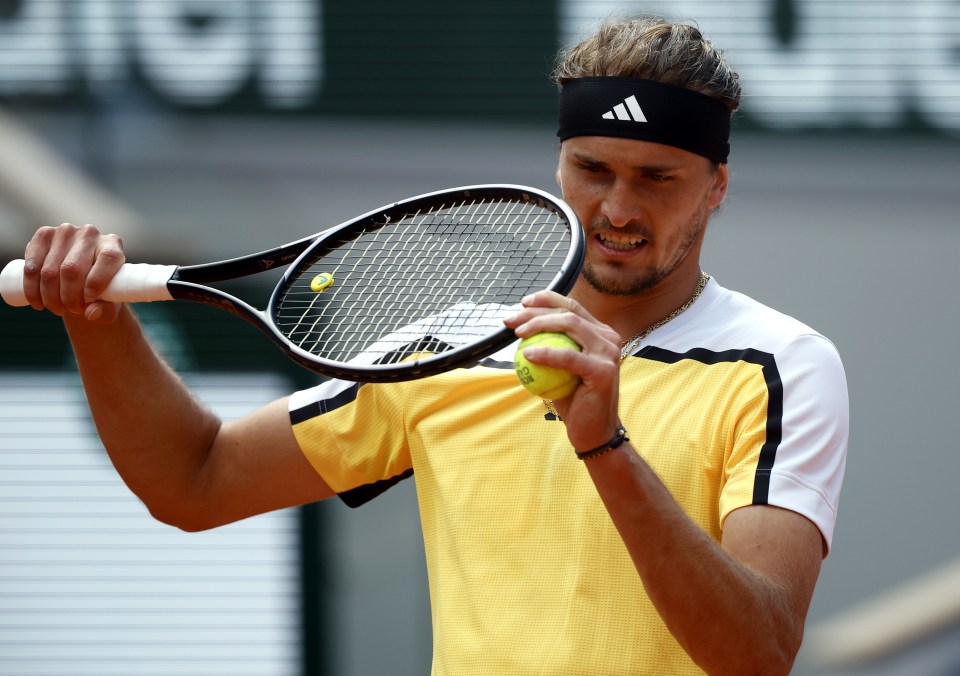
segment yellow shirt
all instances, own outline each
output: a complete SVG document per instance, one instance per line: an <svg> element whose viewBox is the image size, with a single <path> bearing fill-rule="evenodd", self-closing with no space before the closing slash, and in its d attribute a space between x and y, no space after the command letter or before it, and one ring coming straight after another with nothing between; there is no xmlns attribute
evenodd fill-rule
<svg viewBox="0 0 960 676"><path fill-rule="evenodd" d="M631 561L581 461L574 456L561 423L520 386L512 369L513 346L476 366L413 382L371 385L331 382L294 395L290 406L294 432L309 462L349 504L358 504L394 479L415 472L427 560L434 631L434 673L438 675L537 675L701 674L671 635L647 597ZM774 504L803 513L820 527L828 543L831 537L846 445L846 392L842 369L832 345L806 327L712 283L689 311L658 331L621 368L621 416L634 447L658 473L693 520L718 541L726 514L748 504Z"/></svg>

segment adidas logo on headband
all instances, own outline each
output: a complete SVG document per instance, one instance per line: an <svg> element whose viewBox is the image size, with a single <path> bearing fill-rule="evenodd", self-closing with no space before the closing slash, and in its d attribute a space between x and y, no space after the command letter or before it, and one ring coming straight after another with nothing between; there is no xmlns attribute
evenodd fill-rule
<svg viewBox="0 0 960 676"><path fill-rule="evenodd" d="M625 99L623 103L617 105L610 111L603 114L601 118L610 120L617 119L623 121L632 121L644 124L647 120L635 96L631 95Z"/></svg>

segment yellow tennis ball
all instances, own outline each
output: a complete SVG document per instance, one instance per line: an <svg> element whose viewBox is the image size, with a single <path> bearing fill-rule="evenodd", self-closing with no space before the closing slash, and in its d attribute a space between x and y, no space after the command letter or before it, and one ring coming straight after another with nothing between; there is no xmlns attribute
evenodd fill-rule
<svg viewBox="0 0 960 676"><path fill-rule="evenodd" d="M572 394L580 382L580 377L558 368L531 363L523 355L523 350L528 347L549 347L571 349L582 351L581 346L563 333L541 332L520 341L515 357L515 370L522 385L533 394L542 398L551 400L562 399Z"/></svg>

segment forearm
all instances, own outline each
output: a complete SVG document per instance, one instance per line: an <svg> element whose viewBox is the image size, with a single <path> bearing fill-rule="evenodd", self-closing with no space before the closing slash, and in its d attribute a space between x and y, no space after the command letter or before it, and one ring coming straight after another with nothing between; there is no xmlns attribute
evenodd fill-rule
<svg viewBox="0 0 960 676"><path fill-rule="evenodd" d="M133 312L125 307L116 322L106 325L93 324L79 316L67 314L64 319L74 350L89 404L98 432L113 463L126 484L138 495L157 518L172 523L180 521L178 514L196 491L211 446L220 426L220 420L199 402L152 348Z"/></svg>
<svg viewBox="0 0 960 676"><path fill-rule="evenodd" d="M584 462L628 550L648 594L668 628L694 660L709 674L767 674L788 673L799 647L806 608L797 609L790 593L773 579L756 572L730 554L699 527L685 513L651 468L628 446Z"/></svg>

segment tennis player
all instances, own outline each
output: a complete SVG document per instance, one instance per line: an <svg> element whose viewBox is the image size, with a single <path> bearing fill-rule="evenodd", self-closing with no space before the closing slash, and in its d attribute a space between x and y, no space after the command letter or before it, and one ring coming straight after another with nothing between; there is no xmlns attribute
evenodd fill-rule
<svg viewBox="0 0 960 676"><path fill-rule="evenodd" d="M512 371L513 346L472 367L413 382L371 385L330 381L277 402L227 425L196 400L146 341L132 310L95 300L124 259L119 240L89 227L41 228L26 248L26 287L32 305L64 316L100 435L118 471L157 518L187 530L206 529L271 510L338 496L351 505L361 504L403 478L416 474L432 601L435 675L787 674L793 665L820 567L831 546L848 438L848 402L844 372L835 347L814 329L722 286L699 268L706 224L727 195L730 120L740 103L739 79L721 54L694 27L653 19L609 20L596 33L563 55L555 74L560 88L558 184L587 229L588 249L583 276L569 296L535 293L507 323L522 338L544 330L566 332L584 350L529 349L529 360L565 369L583 378L571 397L551 403L529 396Z"/></svg>

